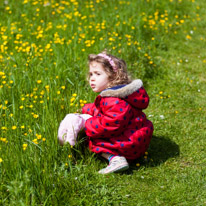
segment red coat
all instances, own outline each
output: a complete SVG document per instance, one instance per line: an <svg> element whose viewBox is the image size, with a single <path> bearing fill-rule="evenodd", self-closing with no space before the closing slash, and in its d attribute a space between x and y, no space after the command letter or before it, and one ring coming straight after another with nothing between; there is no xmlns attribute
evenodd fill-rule
<svg viewBox="0 0 206 206"><path fill-rule="evenodd" d="M101 92L96 98L94 103L90 103L85 105L82 110L82 113L86 113L93 116L86 121L85 126L85 131L88 138L89 143L89 147L92 152L99 153L110 153L115 155L119 155L123 156L128 159L135 159L143 155L148 148L152 136L153 130L153 126L151 121L147 120L146 115L141 111L146 108L147 108L149 101L148 95L143 87L143 84L141 80L133 80L130 84L126 85L122 85L107 89Z"/></svg>

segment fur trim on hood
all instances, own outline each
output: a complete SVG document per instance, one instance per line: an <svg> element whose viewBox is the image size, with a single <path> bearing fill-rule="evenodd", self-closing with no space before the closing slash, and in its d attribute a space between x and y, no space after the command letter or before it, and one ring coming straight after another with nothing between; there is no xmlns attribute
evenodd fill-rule
<svg viewBox="0 0 206 206"><path fill-rule="evenodd" d="M121 85L116 87L110 88L105 90L100 93L100 96L105 97L113 97L124 98L128 96L133 93L139 89L143 86L143 82L139 79L137 79L135 80L130 83L126 85Z"/></svg>

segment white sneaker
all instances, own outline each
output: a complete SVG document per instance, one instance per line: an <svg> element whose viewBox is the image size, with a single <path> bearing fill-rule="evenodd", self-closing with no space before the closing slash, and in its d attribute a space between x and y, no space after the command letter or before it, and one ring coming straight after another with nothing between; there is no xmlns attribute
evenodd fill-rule
<svg viewBox="0 0 206 206"><path fill-rule="evenodd" d="M113 157L109 164L106 168L101 169L98 173L102 174L106 174L114 172L120 172L128 169L129 167L129 165L125 157L121 156L116 156L114 157Z"/></svg>

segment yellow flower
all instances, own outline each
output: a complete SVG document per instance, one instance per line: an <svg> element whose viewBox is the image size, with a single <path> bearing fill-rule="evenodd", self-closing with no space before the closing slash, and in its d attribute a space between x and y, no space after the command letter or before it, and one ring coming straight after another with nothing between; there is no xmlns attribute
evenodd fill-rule
<svg viewBox="0 0 206 206"><path fill-rule="evenodd" d="M38 144L38 143L37 139L32 140L33 143Z"/></svg>
<svg viewBox="0 0 206 206"><path fill-rule="evenodd" d="M189 40L193 38L189 35L188 35L185 37Z"/></svg>
<svg viewBox="0 0 206 206"><path fill-rule="evenodd" d="M40 116L37 114L33 114L34 119L35 118L38 118Z"/></svg>
<svg viewBox="0 0 206 206"><path fill-rule="evenodd" d="M42 80L37 80L37 83L40 84L42 83Z"/></svg>
<svg viewBox="0 0 206 206"><path fill-rule="evenodd" d="M23 146L23 150L25 151L28 145L24 143Z"/></svg>
<svg viewBox="0 0 206 206"><path fill-rule="evenodd" d="M136 166L139 167L140 165L140 163L137 163Z"/></svg>
<svg viewBox="0 0 206 206"><path fill-rule="evenodd" d="M15 130L17 127L16 126L12 126L12 130Z"/></svg>
<svg viewBox="0 0 206 206"><path fill-rule="evenodd" d="M18 108L23 109L24 106L22 105Z"/></svg>
<svg viewBox="0 0 206 206"><path fill-rule="evenodd" d="M61 87L64 91L65 87L65 86L61 86Z"/></svg>
<svg viewBox="0 0 206 206"><path fill-rule="evenodd" d="M40 134L36 134L37 139L41 139L42 137L42 135Z"/></svg>
<svg viewBox="0 0 206 206"><path fill-rule="evenodd" d="M0 158L0 163L3 162L2 158Z"/></svg>
<svg viewBox="0 0 206 206"><path fill-rule="evenodd" d="M68 155L68 158L72 158L72 155Z"/></svg>
<svg viewBox="0 0 206 206"><path fill-rule="evenodd" d="M0 138L1 141L5 143L9 143L8 142L6 138Z"/></svg>

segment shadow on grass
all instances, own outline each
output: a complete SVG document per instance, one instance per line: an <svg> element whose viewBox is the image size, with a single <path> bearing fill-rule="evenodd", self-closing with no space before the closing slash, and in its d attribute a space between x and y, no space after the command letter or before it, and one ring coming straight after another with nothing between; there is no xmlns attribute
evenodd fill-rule
<svg viewBox="0 0 206 206"><path fill-rule="evenodd" d="M148 150L148 158L145 159L144 157L140 158L137 160L131 163L131 169L127 172L131 174L133 170L138 170L139 168L135 165L139 162L142 167L142 165L148 167L155 167L167 161L169 159L178 156L180 152L179 147L175 142L170 139L166 137L160 136L153 136L151 141L150 146Z"/></svg>

